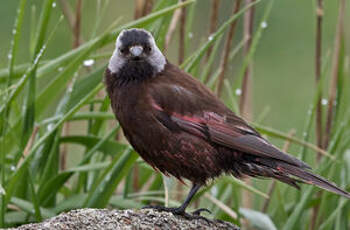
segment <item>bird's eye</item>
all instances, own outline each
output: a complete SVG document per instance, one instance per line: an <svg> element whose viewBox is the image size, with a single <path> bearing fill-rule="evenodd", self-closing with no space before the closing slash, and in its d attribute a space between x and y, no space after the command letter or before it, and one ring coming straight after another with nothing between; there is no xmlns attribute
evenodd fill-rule
<svg viewBox="0 0 350 230"><path fill-rule="evenodd" d="M119 49L120 53L125 54L129 51L128 50L127 48L121 48Z"/></svg>
<svg viewBox="0 0 350 230"><path fill-rule="evenodd" d="M145 49L146 52L150 53L152 50L153 49L149 46L146 46Z"/></svg>

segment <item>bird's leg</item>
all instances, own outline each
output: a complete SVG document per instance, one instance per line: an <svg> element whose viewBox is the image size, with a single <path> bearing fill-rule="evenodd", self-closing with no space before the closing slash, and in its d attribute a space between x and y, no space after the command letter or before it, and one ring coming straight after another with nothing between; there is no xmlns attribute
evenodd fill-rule
<svg viewBox="0 0 350 230"><path fill-rule="evenodd" d="M209 221L205 218L200 216L200 214L202 211L206 211L210 213L211 213L208 209L202 208L192 212L192 215L185 212L185 211L191 200L201 186L200 184L193 184L193 185L190 191L185 200L181 206L176 208L172 208L161 206L147 206L144 208L152 208L161 211L171 212L174 214L183 216L189 219L204 219L207 221Z"/></svg>

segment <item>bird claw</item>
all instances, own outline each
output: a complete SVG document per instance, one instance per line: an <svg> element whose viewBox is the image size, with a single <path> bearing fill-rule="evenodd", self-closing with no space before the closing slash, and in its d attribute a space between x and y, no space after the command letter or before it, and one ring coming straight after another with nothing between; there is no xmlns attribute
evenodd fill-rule
<svg viewBox="0 0 350 230"><path fill-rule="evenodd" d="M211 214L213 213L209 210L205 208L201 208L199 209L198 209L192 212L191 214L196 216L200 216L201 212L209 212L207 213Z"/></svg>
<svg viewBox="0 0 350 230"><path fill-rule="evenodd" d="M183 217L189 220L201 219L205 221L209 224L213 223L212 222L212 221L202 216L200 216L201 212L205 211L211 214L211 212L207 209L203 208L196 210L190 214L186 212L181 208L173 208L161 206L157 206L149 205L142 208L143 209L147 208L154 209L159 211L170 212L174 214L174 215L178 215Z"/></svg>

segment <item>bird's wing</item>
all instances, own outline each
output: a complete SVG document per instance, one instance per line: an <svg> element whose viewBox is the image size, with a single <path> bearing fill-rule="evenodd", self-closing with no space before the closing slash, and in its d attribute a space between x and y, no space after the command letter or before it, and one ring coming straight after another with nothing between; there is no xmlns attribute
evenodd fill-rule
<svg viewBox="0 0 350 230"><path fill-rule="evenodd" d="M212 112L204 112L202 117L195 117L184 116L174 113L170 116L171 120L177 124L182 129L194 135L199 135L217 144L246 153L260 157L272 158L280 160L288 163L294 165L305 168L310 168L305 163L285 153L284 153L268 142L247 125L240 124L239 126L228 122L225 118Z"/></svg>
<svg viewBox="0 0 350 230"><path fill-rule="evenodd" d="M150 88L149 95L153 109L158 120L165 126L173 130L179 129L188 133L199 136L210 142L249 154L261 157L277 159L293 165L305 168L311 168L303 162L279 150L260 136L260 134L251 127L242 119L237 116L231 111L211 92L201 83L176 67L171 65L166 73L155 80Z"/></svg>

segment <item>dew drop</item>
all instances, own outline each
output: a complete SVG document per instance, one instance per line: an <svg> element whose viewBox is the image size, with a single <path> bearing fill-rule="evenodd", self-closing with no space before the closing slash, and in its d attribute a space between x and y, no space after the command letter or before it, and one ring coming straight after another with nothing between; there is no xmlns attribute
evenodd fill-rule
<svg viewBox="0 0 350 230"><path fill-rule="evenodd" d="M208 38L209 41L213 40L213 35L210 35Z"/></svg>
<svg viewBox="0 0 350 230"><path fill-rule="evenodd" d="M264 21L261 23L261 27L264 29L267 28L268 25L266 21Z"/></svg>
<svg viewBox="0 0 350 230"><path fill-rule="evenodd" d="M44 51L46 48L45 44L40 50L36 57L35 58L34 62L33 63L33 64L37 64L39 61L44 52Z"/></svg>
<svg viewBox="0 0 350 230"><path fill-rule="evenodd" d="M321 104L323 105L327 105L328 104L328 100L324 98L321 100Z"/></svg>
<svg viewBox="0 0 350 230"><path fill-rule="evenodd" d="M12 59L12 54L8 54L8 59Z"/></svg>
<svg viewBox="0 0 350 230"><path fill-rule="evenodd" d="M6 195L6 193L4 189L0 183L0 195Z"/></svg>
<svg viewBox="0 0 350 230"><path fill-rule="evenodd" d="M68 89L68 93L71 93L73 91L73 87L71 86L69 86Z"/></svg>
<svg viewBox="0 0 350 230"><path fill-rule="evenodd" d="M84 66L91 66L96 62L92 59L87 59L89 60L85 60L83 63Z"/></svg>
<svg viewBox="0 0 350 230"><path fill-rule="evenodd" d="M235 91L236 95L241 95L242 94L242 90L240 89L236 89Z"/></svg>
<svg viewBox="0 0 350 230"><path fill-rule="evenodd" d="M210 191L213 196L216 196L218 192L218 190L216 186L213 186Z"/></svg>
<svg viewBox="0 0 350 230"><path fill-rule="evenodd" d="M191 40L193 38L193 34L194 33L190 32L189 31L188 36Z"/></svg>
<svg viewBox="0 0 350 230"><path fill-rule="evenodd" d="M12 31L13 36L14 35L16 34L16 30L14 28Z"/></svg>
<svg viewBox="0 0 350 230"><path fill-rule="evenodd" d="M50 123L47 127L47 130L50 131L53 129L54 125L55 124Z"/></svg>
<svg viewBox="0 0 350 230"><path fill-rule="evenodd" d="M56 6L56 2L53 2L52 4L52 8L55 8Z"/></svg>
<svg viewBox="0 0 350 230"><path fill-rule="evenodd" d="M64 68L63 67L59 67L58 70L60 72L62 72Z"/></svg>
<svg viewBox="0 0 350 230"><path fill-rule="evenodd" d="M15 171L16 169L17 168L13 165L11 165L10 169L11 171Z"/></svg>

